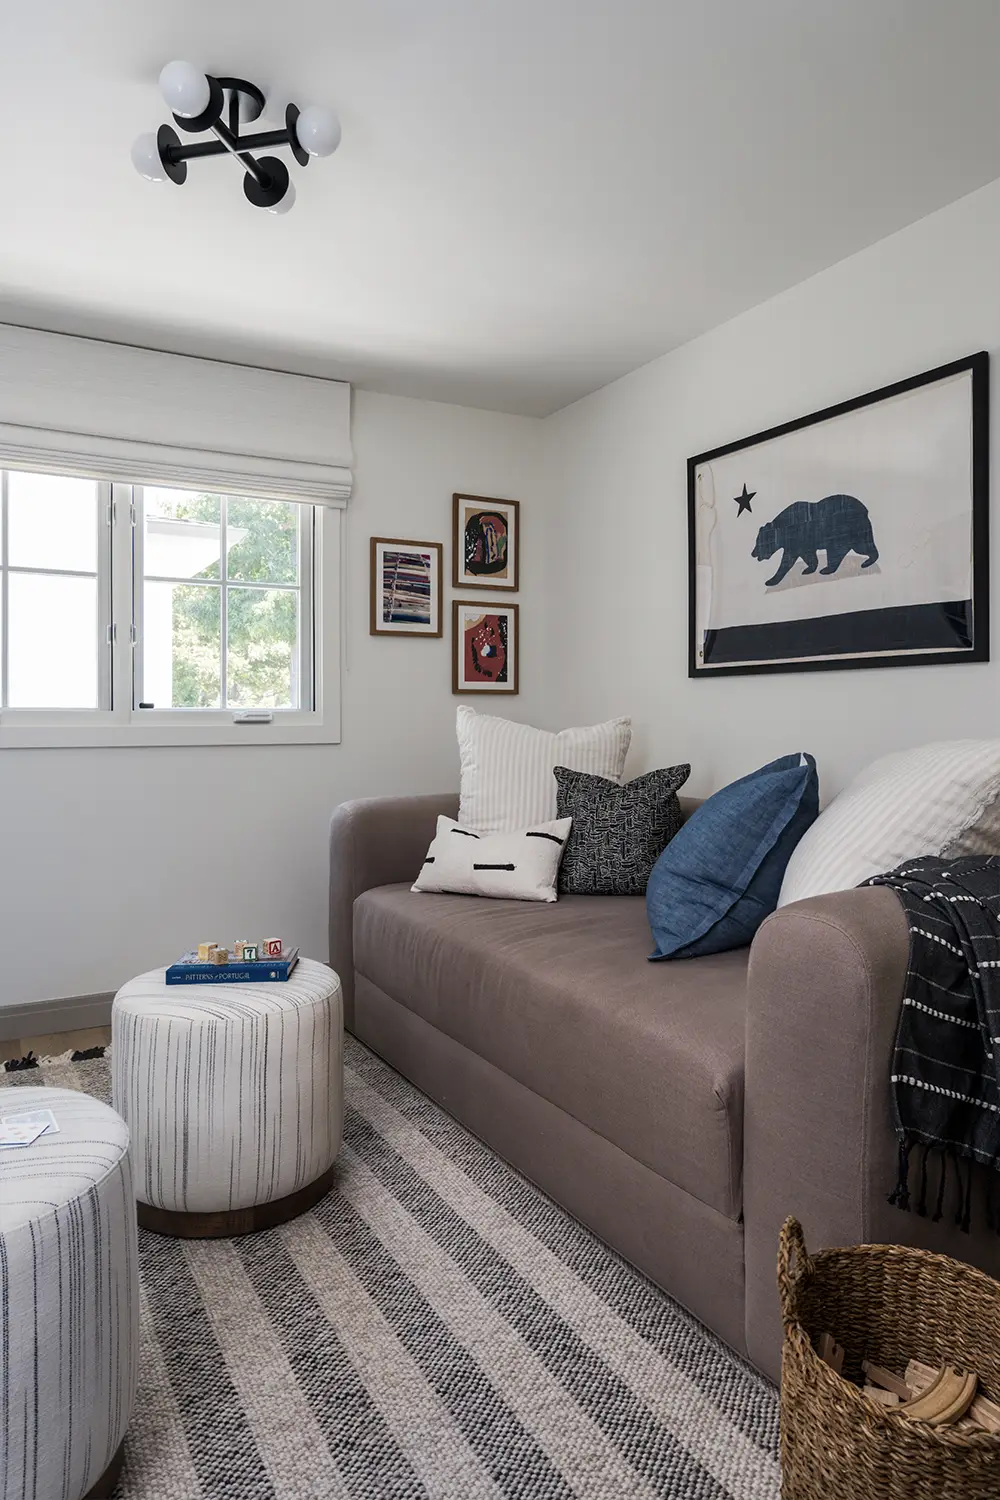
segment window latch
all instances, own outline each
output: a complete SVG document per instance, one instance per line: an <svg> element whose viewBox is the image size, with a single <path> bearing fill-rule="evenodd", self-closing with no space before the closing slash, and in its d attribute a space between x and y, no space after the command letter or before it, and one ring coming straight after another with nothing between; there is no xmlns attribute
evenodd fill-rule
<svg viewBox="0 0 1000 1500"><path fill-rule="evenodd" d="M260 710L247 710L233 713L233 724L268 724L272 722L273 716L272 711Z"/></svg>

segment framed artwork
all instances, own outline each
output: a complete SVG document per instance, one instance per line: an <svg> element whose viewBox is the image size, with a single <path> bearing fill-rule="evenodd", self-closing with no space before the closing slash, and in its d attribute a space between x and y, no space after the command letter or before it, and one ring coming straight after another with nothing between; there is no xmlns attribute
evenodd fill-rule
<svg viewBox="0 0 1000 1500"><path fill-rule="evenodd" d="M441 543L411 541L373 537L371 541L370 568L370 633L374 635L409 635L441 637L443 633L442 571L443 547Z"/></svg>
<svg viewBox="0 0 1000 1500"><path fill-rule="evenodd" d="M988 485L988 354L977 354L688 460L689 588L689 676L720 675L981 661L989 660Z"/></svg>
<svg viewBox="0 0 1000 1500"><path fill-rule="evenodd" d="M453 694L478 693L517 694L519 665L518 604L486 606L483 601L454 601L453 608Z"/></svg>
<svg viewBox="0 0 1000 1500"><path fill-rule="evenodd" d="M518 587L520 534L519 529L519 502L458 494L453 494L453 582L455 587L516 591Z"/></svg>

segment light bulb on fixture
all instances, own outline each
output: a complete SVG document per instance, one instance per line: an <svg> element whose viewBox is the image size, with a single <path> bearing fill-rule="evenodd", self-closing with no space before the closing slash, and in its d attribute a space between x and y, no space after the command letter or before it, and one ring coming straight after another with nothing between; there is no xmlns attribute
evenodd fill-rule
<svg viewBox="0 0 1000 1500"><path fill-rule="evenodd" d="M159 84L164 101L174 114L182 118L194 118L200 116L208 109L211 97L211 87L207 76L194 65L186 61L176 60L165 65L159 76Z"/></svg>
<svg viewBox="0 0 1000 1500"><path fill-rule="evenodd" d="M156 135L149 131L137 137L131 148L131 159L135 168L143 178L155 182L165 182L169 178L160 156Z"/></svg>
<svg viewBox="0 0 1000 1500"><path fill-rule="evenodd" d="M286 214L294 205L296 198L295 184L290 181L282 198L276 203L268 207L267 211L276 215Z"/></svg>
<svg viewBox="0 0 1000 1500"><path fill-rule="evenodd" d="M332 111L313 105L301 111L295 122L295 134L300 145L310 156L325 157L331 155L339 146L341 139L341 127L338 118Z"/></svg>

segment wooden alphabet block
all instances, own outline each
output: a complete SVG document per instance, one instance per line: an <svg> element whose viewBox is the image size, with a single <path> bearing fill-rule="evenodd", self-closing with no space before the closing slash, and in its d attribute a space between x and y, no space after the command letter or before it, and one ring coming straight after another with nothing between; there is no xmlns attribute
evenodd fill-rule
<svg viewBox="0 0 1000 1500"><path fill-rule="evenodd" d="M197 954L199 961L204 962L210 961L211 952L218 947L217 942L213 940L206 942L199 942L197 950Z"/></svg>
<svg viewBox="0 0 1000 1500"><path fill-rule="evenodd" d="M282 951L282 940L273 938L263 940L261 946L264 955L269 958L277 958L281 957Z"/></svg>
<svg viewBox="0 0 1000 1500"><path fill-rule="evenodd" d="M234 940L233 949L234 958L241 961L244 957L245 940Z"/></svg>
<svg viewBox="0 0 1000 1500"><path fill-rule="evenodd" d="M258 961L258 944L245 941L242 945L242 958L244 962L254 962Z"/></svg>
<svg viewBox="0 0 1000 1500"><path fill-rule="evenodd" d="M209 958L209 962L217 965L226 964L229 960L229 953L227 948L216 946L211 951Z"/></svg>

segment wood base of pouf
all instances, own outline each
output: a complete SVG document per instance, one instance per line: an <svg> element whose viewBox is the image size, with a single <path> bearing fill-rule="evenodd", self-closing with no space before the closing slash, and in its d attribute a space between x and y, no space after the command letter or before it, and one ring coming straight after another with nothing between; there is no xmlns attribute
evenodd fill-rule
<svg viewBox="0 0 1000 1500"><path fill-rule="evenodd" d="M86 1493L82 1500L107 1500L112 1494L116 1486L123 1467L125 1450L125 1444L123 1440L108 1466L96 1483Z"/></svg>
<svg viewBox="0 0 1000 1500"><path fill-rule="evenodd" d="M281 1199L238 1209L213 1212L184 1212L167 1210L138 1201L137 1206L138 1223L141 1227L164 1236L182 1238L231 1238L270 1229L303 1214L315 1205L332 1186L336 1168L334 1164L324 1173L302 1189Z"/></svg>

